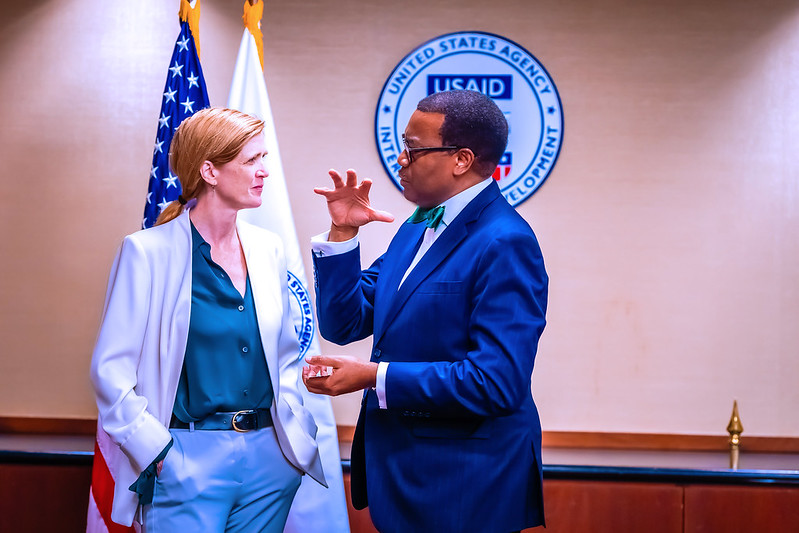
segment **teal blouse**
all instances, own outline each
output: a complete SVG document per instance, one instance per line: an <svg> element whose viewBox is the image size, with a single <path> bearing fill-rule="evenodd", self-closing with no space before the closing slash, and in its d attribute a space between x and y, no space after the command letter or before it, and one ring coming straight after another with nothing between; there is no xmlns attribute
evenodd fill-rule
<svg viewBox="0 0 799 533"><path fill-rule="evenodd" d="M197 421L212 413L271 407L273 399L273 390L261 341L249 275L244 296L239 293L225 271L212 260L210 246L192 224L192 288L191 313L186 351L173 412L175 417L184 422Z"/></svg>

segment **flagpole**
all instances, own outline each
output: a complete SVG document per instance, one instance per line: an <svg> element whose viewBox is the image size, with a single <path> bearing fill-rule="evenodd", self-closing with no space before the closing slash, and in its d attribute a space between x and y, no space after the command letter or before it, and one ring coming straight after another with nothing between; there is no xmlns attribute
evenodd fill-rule
<svg viewBox="0 0 799 533"><path fill-rule="evenodd" d="M260 24L263 12L263 2L259 0L244 0L242 20L245 26L232 81L228 106L258 116L266 122L264 132L268 154L266 160L269 176L264 183L262 204L259 208L243 210L238 214L242 219L278 234L283 241L289 274L289 288L291 293L292 313L301 348L300 357L321 353L300 249L294 224L263 68L263 42ZM284 532L303 533L322 530L326 533L349 533L349 525L335 418L329 397L310 393L301 383L300 388L307 409L312 413L318 427L317 440L325 474L329 487L325 489L307 476L303 477L301 486L294 500Z"/></svg>

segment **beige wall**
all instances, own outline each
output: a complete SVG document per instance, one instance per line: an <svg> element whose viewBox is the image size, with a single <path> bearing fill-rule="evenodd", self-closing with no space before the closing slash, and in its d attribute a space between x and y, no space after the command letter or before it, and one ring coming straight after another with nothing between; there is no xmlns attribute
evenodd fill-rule
<svg viewBox="0 0 799 533"><path fill-rule="evenodd" d="M498 33L523 45L545 65L560 90L566 119L562 154L548 182L518 209L539 234L551 279L549 325L541 342L533 388L546 430L722 434L736 397L747 435L799 436L799 181L799 7L794 0L775 0L756 5L742 0L644 2L572 0L416 1L401 2L269 0L264 19L266 72L300 243L327 226L325 207L310 189L326 182L326 169L353 167L374 180L373 203L404 219L411 209L384 174L375 149L372 130L374 108L381 86L396 63L418 44L448 31L477 30ZM121 237L140 226L161 93L178 28L176 1L35 0L3 3L0 9L0 164L0 416L93 417L95 410L87 374L110 264ZM204 0L201 24L202 60L212 104L225 103L241 32L240 1ZM365 263L382 252L398 223L367 228L362 234ZM339 424L354 424L359 397L352 395L334 401ZM345 349L323 343L323 352L368 354L367 341Z"/></svg>

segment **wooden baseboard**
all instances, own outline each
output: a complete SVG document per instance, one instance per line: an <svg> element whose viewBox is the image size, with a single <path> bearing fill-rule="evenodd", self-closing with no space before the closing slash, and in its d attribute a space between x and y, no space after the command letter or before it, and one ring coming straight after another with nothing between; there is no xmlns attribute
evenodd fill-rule
<svg viewBox="0 0 799 533"><path fill-rule="evenodd" d="M0 434L68 435L94 435L96 431L97 423L96 419L58 418L20 417L0 417Z"/></svg>
<svg viewBox="0 0 799 533"><path fill-rule="evenodd" d="M543 446L551 448L598 449L671 451L729 451L728 437L720 435L695 435L560 431L544 431L543 436ZM93 435L96 430L96 419L13 417L0 417L0 434L73 435ZM741 451L751 453L799 453L799 437L771 437L742 435L741 440ZM351 443L354 432L354 426L346 425L338 425L339 443Z"/></svg>

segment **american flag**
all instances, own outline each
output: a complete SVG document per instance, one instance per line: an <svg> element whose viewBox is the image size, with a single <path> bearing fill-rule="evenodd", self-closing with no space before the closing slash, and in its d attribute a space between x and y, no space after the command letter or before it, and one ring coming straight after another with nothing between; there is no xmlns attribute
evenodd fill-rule
<svg viewBox="0 0 799 533"><path fill-rule="evenodd" d="M181 31L175 46L168 71L159 119L147 194L142 227L147 228L153 225L162 209L172 201L176 200L181 192L181 186L177 177L170 170L168 160L168 153L173 134L182 121L199 110L209 106L209 100L203 75L193 36L188 21L181 21Z"/></svg>
<svg viewBox="0 0 799 533"><path fill-rule="evenodd" d="M181 29L170 61L158 125L142 227L146 228L152 226L161 210L171 201L176 199L182 190L178 178L169 170L168 153L173 134L183 119L208 106L209 100L195 43L188 19L191 10L186 10L186 21L181 6ZM135 528L114 523L111 517L115 481L106 461L114 452L115 445L104 431L98 420L98 425L87 519L87 533L135 533Z"/></svg>

